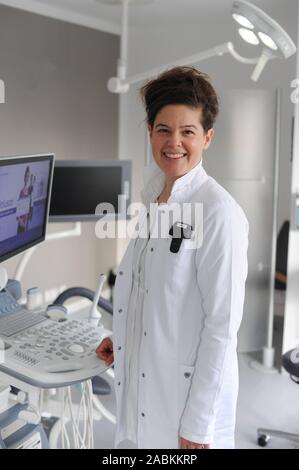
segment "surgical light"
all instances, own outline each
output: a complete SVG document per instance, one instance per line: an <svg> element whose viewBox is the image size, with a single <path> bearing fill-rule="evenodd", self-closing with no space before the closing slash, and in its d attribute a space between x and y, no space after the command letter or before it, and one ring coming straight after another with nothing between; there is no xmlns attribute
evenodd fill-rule
<svg viewBox="0 0 299 470"><path fill-rule="evenodd" d="M235 20L237 22L242 26L246 28L253 29L254 29L254 25L245 17L241 15L234 13L233 12L232 16Z"/></svg>
<svg viewBox="0 0 299 470"><path fill-rule="evenodd" d="M258 35L262 42L268 47L273 50L277 50L278 48L278 47L271 37L268 35L262 32L258 32Z"/></svg>
<svg viewBox="0 0 299 470"><path fill-rule="evenodd" d="M277 51L277 55L273 56L274 57L287 58L294 54L296 50L295 44L285 30L272 18L261 9L245 0L235 0L232 7L232 15L235 20L237 15L246 18L254 27L263 43L266 48Z"/></svg>
<svg viewBox="0 0 299 470"><path fill-rule="evenodd" d="M234 0L232 8L232 16L241 28L239 28L239 34L246 42L256 46L261 45L262 49L259 57L249 58L243 57L236 51L233 42L228 42L215 46L209 49L175 61L165 64L160 67L143 72L133 76L127 76L128 48L128 9L130 4L142 5L154 2L156 0L96 0L102 3L122 6L122 19L120 49L120 55L117 65L117 72L116 76L110 78L107 85L110 92L117 93L125 93L129 90L130 85L138 83L156 76L170 67L196 64L203 60L229 53L238 61L244 64L255 65L251 78L253 81L257 81L269 60L276 58L286 59L292 56L296 51L296 46L290 37L280 25L262 10L249 2L244 0Z"/></svg>
<svg viewBox="0 0 299 470"><path fill-rule="evenodd" d="M260 43L259 39L255 33L251 30L249 30L245 28L239 28L238 33L239 31L239 34L242 38L244 40L248 43L252 45L257 45Z"/></svg>

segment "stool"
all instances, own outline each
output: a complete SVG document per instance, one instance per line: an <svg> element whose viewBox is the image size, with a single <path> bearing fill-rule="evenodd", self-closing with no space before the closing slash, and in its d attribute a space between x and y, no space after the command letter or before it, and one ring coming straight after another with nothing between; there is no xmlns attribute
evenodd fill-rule
<svg viewBox="0 0 299 470"><path fill-rule="evenodd" d="M290 374L290 378L297 384L299 384L299 347L291 350L284 354L282 360L282 364L286 371ZM259 446L264 447L269 443L271 436L273 436L293 441L299 443L299 434L288 433L283 431L267 429L263 428L259 428L257 432L258 434L257 442Z"/></svg>

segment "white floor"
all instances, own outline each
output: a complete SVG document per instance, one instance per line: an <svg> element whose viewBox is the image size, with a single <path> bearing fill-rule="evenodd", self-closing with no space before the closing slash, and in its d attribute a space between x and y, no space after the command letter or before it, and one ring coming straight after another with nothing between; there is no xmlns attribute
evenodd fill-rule
<svg viewBox="0 0 299 470"><path fill-rule="evenodd" d="M256 443L257 435L256 431L258 427L280 430L293 433L299 433L299 386L292 382L288 375L278 373L273 375L260 372L249 366L253 358L246 354L239 355L240 385L237 413L236 438L236 448L245 449L251 449L260 448ZM266 448L299 448L299 445L286 440L275 438L273 437Z"/></svg>
<svg viewBox="0 0 299 470"><path fill-rule="evenodd" d="M261 449L257 444L257 427L264 427L272 429L279 429L299 434L299 386L292 382L287 375L278 373L274 375L265 374L252 368L250 364L253 358L247 354L239 354L240 385L237 415L236 438L236 448L243 449ZM112 449L114 440L114 426L104 419L95 425L95 444L96 448ZM272 437L266 449L283 448L299 448L299 444ZM102 398L102 402L109 410L114 411L114 396L110 395ZM130 446L125 443L120 447L125 448Z"/></svg>

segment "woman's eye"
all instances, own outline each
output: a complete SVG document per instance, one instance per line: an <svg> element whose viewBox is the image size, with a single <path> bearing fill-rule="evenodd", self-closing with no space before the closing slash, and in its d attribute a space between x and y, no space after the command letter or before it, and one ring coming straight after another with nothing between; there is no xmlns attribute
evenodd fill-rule
<svg viewBox="0 0 299 470"><path fill-rule="evenodd" d="M186 130L185 132L184 130L185 135L194 135L194 132L190 130Z"/></svg>

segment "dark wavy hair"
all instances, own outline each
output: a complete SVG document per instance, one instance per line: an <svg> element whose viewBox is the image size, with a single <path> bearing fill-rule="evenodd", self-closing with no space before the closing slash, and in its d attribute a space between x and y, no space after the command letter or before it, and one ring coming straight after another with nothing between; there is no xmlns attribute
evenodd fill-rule
<svg viewBox="0 0 299 470"><path fill-rule="evenodd" d="M199 71L193 67L181 66L183 67L175 67L162 73L155 79L148 82L140 89L140 93L147 115L147 123L152 127L159 112L165 106L173 104L181 104L202 110L202 120L201 124L205 132L213 127L219 111L219 102L217 94L211 83L208 75Z"/></svg>

